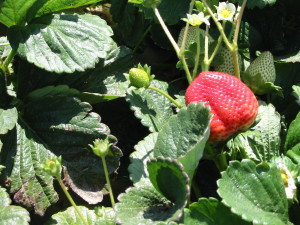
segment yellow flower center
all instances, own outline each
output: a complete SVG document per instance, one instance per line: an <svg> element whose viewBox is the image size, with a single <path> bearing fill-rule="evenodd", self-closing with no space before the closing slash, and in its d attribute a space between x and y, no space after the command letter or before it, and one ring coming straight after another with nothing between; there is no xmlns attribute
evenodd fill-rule
<svg viewBox="0 0 300 225"><path fill-rule="evenodd" d="M224 18L226 18L230 17L230 16L232 13L232 11L227 8L225 8L221 10L220 13Z"/></svg>
<svg viewBox="0 0 300 225"><path fill-rule="evenodd" d="M203 22L199 19L201 18L196 17L192 18L191 24L192 23L194 25L199 25Z"/></svg>
<svg viewBox="0 0 300 225"><path fill-rule="evenodd" d="M286 188L287 186L288 188L288 177L286 173L284 172L286 171L281 171L281 177Z"/></svg>

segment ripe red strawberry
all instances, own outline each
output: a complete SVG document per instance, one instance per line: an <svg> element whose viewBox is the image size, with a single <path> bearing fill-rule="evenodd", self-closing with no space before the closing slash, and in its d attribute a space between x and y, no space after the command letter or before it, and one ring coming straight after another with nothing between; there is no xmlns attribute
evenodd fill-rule
<svg viewBox="0 0 300 225"><path fill-rule="evenodd" d="M209 142L215 142L225 140L237 131L249 127L255 120L258 110L258 102L252 91L241 81L232 75L224 73L212 71L200 73L189 86L186 91L185 98L186 96L186 105L192 102L202 102L206 105L210 106L211 113L213 114L210 126L210 135Z"/></svg>

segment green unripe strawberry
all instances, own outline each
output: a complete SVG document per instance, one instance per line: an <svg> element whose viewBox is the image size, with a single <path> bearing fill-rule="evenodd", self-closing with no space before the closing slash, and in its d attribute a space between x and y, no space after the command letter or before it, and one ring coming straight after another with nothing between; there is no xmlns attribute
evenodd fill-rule
<svg viewBox="0 0 300 225"><path fill-rule="evenodd" d="M250 74L249 75L253 77L260 73L264 82L269 82L274 83L274 82L276 78L276 74L273 56L268 50L257 57L250 65L247 69L246 72Z"/></svg>
<svg viewBox="0 0 300 225"><path fill-rule="evenodd" d="M131 85L137 88L145 88L149 87L151 80L151 78L149 74L142 69L138 68L131 68L129 72L129 78Z"/></svg>
<svg viewBox="0 0 300 225"><path fill-rule="evenodd" d="M272 55L269 51L266 51L259 56L253 61L251 63L243 75L243 79L246 84L250 87L255 94L262 95L268 93L272 91L277 91L279 95L282 95L280 87L276 86L273 84L276 78L276 74L273 56Z"/></svg>
<svg viewBox="0 0 300 225"><path fill-rule="evenodd" d="M235 74L235 70L233 61L233 57L231 53L226 47L222 47L220 50L219 55L222 59L222 64L217 65L215 68L215 70L220 72L227 73L233 75ZM240 54L238 54L238 58L239 64L240 69L241 69L243 65L242 63L242 59Z"/></svg>
<svg viewBox="0 0 300 225"><path fill-rule="evenodd" d="M188 32L187 33L187 37L185 45L185 49L187 49L189 45L190 44L195 43L197 39L197 29L200 29L200 47L202 44L202 47L204 46L204 43L205 31L199 28L200 27L189 26ZM185 28L186 27L182 28L179 34L178 40L177 42L179 46L180 47L182 43L183 39L183 37ZM208 39L210 44L213 40L212 38L209 34L209 38Z"/></svg>

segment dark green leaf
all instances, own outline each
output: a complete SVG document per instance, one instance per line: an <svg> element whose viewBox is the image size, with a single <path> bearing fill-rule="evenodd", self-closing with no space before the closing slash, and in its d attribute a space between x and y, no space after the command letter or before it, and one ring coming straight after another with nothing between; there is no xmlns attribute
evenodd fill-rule
<svg viewBox="0 0 300 225"><path fill-rule="evenodd" d="M243 160L242 162L232 161L226 171L222 173L222 178L218 180L218 192L221 197L224 204L231 208L231 211L248 221L258 224L269 224L284 225L288 223L288 203L284 187L279 170L275 167L270 167L267 165L256 166L254 162L250 160Z"/></svg>
<svg viewBox="0 0 300 225"><path fill-rule="evenodd" d="M71 74L62 74L60 75L42 70L23 60L18 60L15 70L19 81L22 85L18 85L17 94L18 98L23 99L32 91L38 89L51 85L59 85L63 84L81 91L79 98L83 101L87 101L90 103L97 103L102 100L113 99L121 96L125 96L129 83L126 79L123 73L128 72L133 65L133 59L130 51L125 48L115 46L108 54L106 58L97 63L96 68L88 70L84 72L78 72Z"/></svg>
<svg viewBox="0 0 300 225"><path fill-rule="evenodd" d="M28 11L37 0L4 0L0 2L0 22L9 27L16 25L20 25L25 23L26 15Z"/></svg>
<svg viewBox="0 0 300 225"><path fill-rule="evenodd" d="M289 127L288 132L286 138L285 146L285 150L289 150L291 149L300 143L300 135L299 131L300 127L300 113L298 113L297 117L292 121Z"/></svg>
<svg viewBox="0 0 300 225"><path fill-rule="evenodd" d="M188 0L163 0L159 6L157 7L159 12L160 12L161 16L167 24L172 25L176 24L180 19L186 17L186 13L188 12L190 1ZM145 18L148 19L157 20L154 13L152 9L142 8L145 14Z"/></svg>
<svg viewBox="0 0 300 225"><path fill-rule="evenodd" d="M252 9L255 7L263 8L264 7L268 5L272 5L276 3L276 0L249 0L251 1L247 1L246 7ZM241 6L243 2L243 0L230 0L230 2L238 3Z"/></svg>
<svg viewBox="0 0 300 225"><path fill-rule="evenodd" d="M223 203L214 198L201 198L196 202L191 204L188 209L186 209L183 222L187 225L192 225L196 224L201 225L222 225L220 224L227 225L250 225L250 223L244 221L239 217L231 212L230 208L226 207Z"/></svg>
<svg viewBox="0 0 300 225"><path fill-rule="evenodd" d="M33 18L34 17L39 17L46 14L50 14L54 12L58 12L63 10L77 8L86 6L97 3L102 2L102 0L71 0L73 1L67 0L38 0L29 11L27 15L28 19L29 20Z"/></svg>
<svg viewBox="0 0 300 225"><path fill-rule="evenodd" d="M297 144L289 150L287 151L286 156L288 156L291 160L292 158L292 161L299 165L300 165L300 143Z"/></svg>
<svg viewBox="0 0 300 225"><path fill-rule="evenodd" d="M131 163L128 168L130 175L131 180L132 180L135 185L136 186L140 185L149 184L150 183L147 168L147 161L152 158L153 158L153 151L157 138L157 133L152 133L149 135L141 141L134 147L135 151L130 155L130 159Z"/></svg>
<svg viewBox="0 0 300 225"><path fill-rule="evenodd" d="M47 95L44 95L39 98L36 98L26 104L24 112L25 119L29 125L43 140L47 145L51 151L57 155L61 155L64 160L66 181L75 192L87 201L94 204L102 201L102 188L105 183L103 167L100 158L85 150L96 138L105 139L107 136L114 145L117 141L115 137L111 135L107 126L100 122L100 115L89 111L93 108L88 103L82 102L78 99L72 96L68 96L63 92L59 96L57 92L51 92ZM119 148L113 145L110 153L106 158L109 172L115 171L119 165L119 159L122 154Z"/></svg>
<svg viewBox="0 0 300 225"><path fill-rule="evenodd" d="M128 94L126 98L131 105L131 109L135 112L135 116L140 119L142 124L148 127L151 132L160 131L164 125L173 114L172 107L172 103L165 97L159 93L153 90L149 89L143 90L131 89ZM168 84L165 82L154 80L151 83L151 85L160 89L167 92Z"/></svg>
<svg viewBox="0 0 300 225"><path fill-rule="evenodd" d="M10 192L14 194L14 201L29 208L34 208L36 214L43 215L48 206L56 202L58 198L53 186L53 178L44 172L39 168L39 164L54 156L45 146L43 141L20 119L15 129L6 134L3 139L3 145L1 153L1 164L6 166L6 168L3 172L5 177L9 178L11 181Z"/></svg>
<svg viewBox="0 0 300 225"><path fill-rule="evenodd" d="M127 2L127 0L123 1L119 0L112 0L112 5L110 9L113 19L117 23L114 29L114 36L122 43L132 48L136 47L139 43L139 41L143 39L143 37L145 30L145 21L141 12L139 12L138 8L131 4Z"/></svg>
<svg viewBox="0 0 300 225"><path fill-rule="evenodd" d="M17 122L18 118L18 113L16 108L10 108L12 109L3 110L5 109L0 109L0 134L5 134L10 130L12 130Z"/></svg>
<svg viewBox="0 0 300 225"><path fill-rule="evenodd" d="M189 179L187 174L183 170L182 165L173 159L159 157L161 158L155 158L148 161L147 166L149 177L153 185L156 189L158 191L169 200L172 202L182 206L182 209L186 205L189 194Z"/></svg>
<svg viewBox="0 0 300 225"><path fill-rule="evenodd" d="M177 115L172 116L164 126L158 134L157 142L156 142L154 150L154 157L158 157L161 156L165 157L169 157L173 159L177 159L184 167L184 171L192 178L195 170L203 154L204 147L209 136L210 113L208 107L205 107L201 104L196 104L192 103L194 104L189 104L188 108L182 108Z"/></svg>
<svg viewBox="0 0 300 225"><path fill-rule="evenodd" d="M105 21L96 16L88 14L55 14L53 15L45 16L24 27L14 27L10 30L8 38L14 50L23 58L25 58L30 62L41 68L58 73L72 73L76 71L84 71L89 68L93 68L100 58L105 58L110 50L115 47L114 41L110 38L112 31Z"/></svg>
<svg viewBox="0 0 300 225"><path fill-rule="evenodd" d="M95 211L96 210L91 210L83 206L77 206L80 211L83 217L89 225L114 225L114 214L113 210L108 208L102 210L103 215L102 216L98 216ZM78 214L74 208L75 207L70 207L65 210L65 211L57 213L51 216L51 218L46 224L46 225L65 224L70 224L84 225L84 224Z"/></svg>
<svg viewBox="0 0 300 225"><path fill-rule="evenodd" d="M161 195L159 192L157 192L153 186L143 186L139 188L135 187L127 189L126 193L122 193L118 198L120 202L115 205L117 222L125 225L140 224L156 225L160 222L168 222L177 219L181 216L182 212L181 206L174 204Z"/></svg>

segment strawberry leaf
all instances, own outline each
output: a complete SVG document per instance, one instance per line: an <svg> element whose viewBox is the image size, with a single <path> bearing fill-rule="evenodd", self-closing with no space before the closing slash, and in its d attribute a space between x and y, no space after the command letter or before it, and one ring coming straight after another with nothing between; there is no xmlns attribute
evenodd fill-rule
<svg viewBox="0 0 300 225"><path fill-rule="evenodd" d="M258 114L256 120L252 126L247 131L240 133L232 139L228 141L227 145L230 150L239 152L245 157L261 162L265 161L269 161L274 156L279 156L280 142L280 132L281 128L280 119L280 115L275 110L274 106L270 104L268 106L265 102L260 102Z"/></svg>
<svg viewBox="0 0 300 225"><path fill-rule="evenodd" d="M297 102L300 106L300 85L299 84L297 85L293 85L292 87L293 91L292 94L296 99Z"/></svg>
<svg viewBox="0 0 300 225"><path fill-rule="evenodd" d="M150 132L158 132L173 114L172 107L172 103L165 97L157 92L150 89L143 90L131 89L128 93L126 99L130 104L130 108L135 112L135 116L140 119L143 125L149 128ZM151 85L160 89L167 92L168 84L165 82L154 80L151 83Z"/></svg>
<svg viewBox="0 0 300 225"><path fill-rule="evenodd" d="M178 160L184 167L184 171L189 175L190 179L193 177L194 172L198 165L200 159L202 158L204 147L209 136L210 113L208 107L205 107L201 104L196 104L192 103L186 108L182 108L177 115L172 116L164 126L158 134L157 141L155 145L154 152L154 157L161 157L159 156L167 157Z"/></svg>
<svg viewBox="0 0 300 225"><path fill-rule="evenodd" d="M162 17L167 24L172 25L176 24L188 10L190 2L187 0L181 1L183 0L163 0L157 7ZM147 19L149 19L157 21L157 19L153 11L153 9L146 8L144 7L140 7L140 9L144 12L146 20Z"/></svg>
<svg viewBox="0 0 300 225"><path fill-rule="evenodd" d="M181 164L177 160L166 158L158 157L160 158L155 158L148 161L147 166L148 171L151 182L157 191L159 192L169 200L177 204L183 208L186 205L189 194L189 180L188 175L184 172Z"/></svg>
<svg viewBox="0 0 300 225"><path fill-rule="evenodd" d="M132 180L136 187L137 186L138 186L150 183L149 176L147 169L147 161L152 158L153 158L153 151L157 138L157 133L151 133L136 145L134 147L135 151L130 155L130 159L131 163L128 168L130 175L131 180Z"/></svg>
<svg viewBox="0 0 300 225"><path fill-rule="evenodd" d="M230 208L226 207L223 203L214 198L200 198L198 201L191 204L188 209L185 209L184 220L183 219L184 224L208 224L215 225L220 224L243 225L249 225L251 224L245 221L244 221L239 217L231 212Z"/></svg>
<svg viewBox="0 0 300 225"><path fill-rule="evenodd" d="M288 224L288 202L286 196L284 187L279 170L275 167L270 167L266 164L262 164L258 166L251 160L243 160L242 162L232 161L226 171L222 173L222 178L218 180L218 193L221 197L224 204L231 208L231 211L238 215L242 216L243 219L256 224L272 224L283 225Z"/></svg>
<svg viewBox="0 0 300 225"><path fill-rule="evenodd" d="M55 90L46 95L41 95L41 98L37 98L27 103L24 112L25 119L33 130L42 138L52 152L57 155L61 155L64 161L66 181L73 190L86 201L94 204L102 201L102 188L105 183L103 166L100 159L93 154L84 149L97 138L104 139L108 137L110 142L115 144L117 140L114 136L110 135L108 127L100 122L100 115L89 111L93 108L88 103L82 102L78 99L72 96L67 96L71 92L67 89L61 89L65 91L60 93ZM106 158L110 174L119 166L119 158L122 154L120 150L114 144L109 154ZM43 94L43 88L39 91Z"/></svg>
<svg viewBox="0 0 300 225"><path fill-rule="evenodd" d="M166 224L171 221L179 218L182 214L182 205L172 202L167 199L163 196L152 186L143 186L141 187L135 187L127 189L126 193L122 193L118 198L120 202L115 205L116 215L116 219L117 223L126 225L139 224L147 224L151 225L162 224Z"/></svg>
<svg viewBox="0 0 300 225"><path fill-rule="evenodd" d="M298 145L300 144L300 135L299 131L300 125L300 113L298 113L298 114L294 120L291 123L288 129L288 130L284 147L286 151L292 149Z"/></svg>
<svg viewBox="0 0 300 225"><path fill-rule="evenodd" d="M23 208L19 206L11 206L11 200L9 196L9 195L4 188L0 188L0 212L1 224L10 225L16 225L14 224L23 225L28 225L30 220L29 212L27 211Z"/></svg>
<svg viewBox="0 0 300 225"><path fill-rule="evenodd" d="M89 225L111 225L115 224L114 221L114 213L112 209L110 208L105 208L103 207L100 212L101 216L97 215L96 210L87 209L89 208L82 206L77 206L80 211L83 217ZM78 214L74 208L75 207L70 207L63 211L55 214L51 216L51 220L47 221L46 225L65 224L83 224L81 219Z"/></svg>
<svg viewBox="0 0 300 225"><path fill-rule="evenodd" d="M18 123L16 125L15 129L9 132L2 138L3 144L2 151L1 164L6 166L1 176L11 179L10 193L14 193L14 201L29 208L34 208L36 214L43 215L45 211L51 204L55 203L58 199L57 193L55 191L53 185L53 178L39 168L39 164L44 163L54 155L45 147L45 144L24 121L19 119Z"/></svg>
<svg viewBox="0 0 300 225"><path fill-rule="evenodd" d="M0 108L0 134L5 134L10 130L12 130L17 122L18 118L18 113L16 108L13 108L5 110Z"/></svg>
<svg viewBox="0 0 300 225"><path fill-rule="evenodd" d="M23 27L14 27L9 30L8 38L13 48L21 57L26 59L37 66L48 71L59 73L72 73L76 71L84 71L89 68L93 68L100 58L105 58L107 54L115 45L114 41L110 38L112 31L105 21L96 16L88 14L56 14L44 16L40 18L33 23Z"/></svg>

